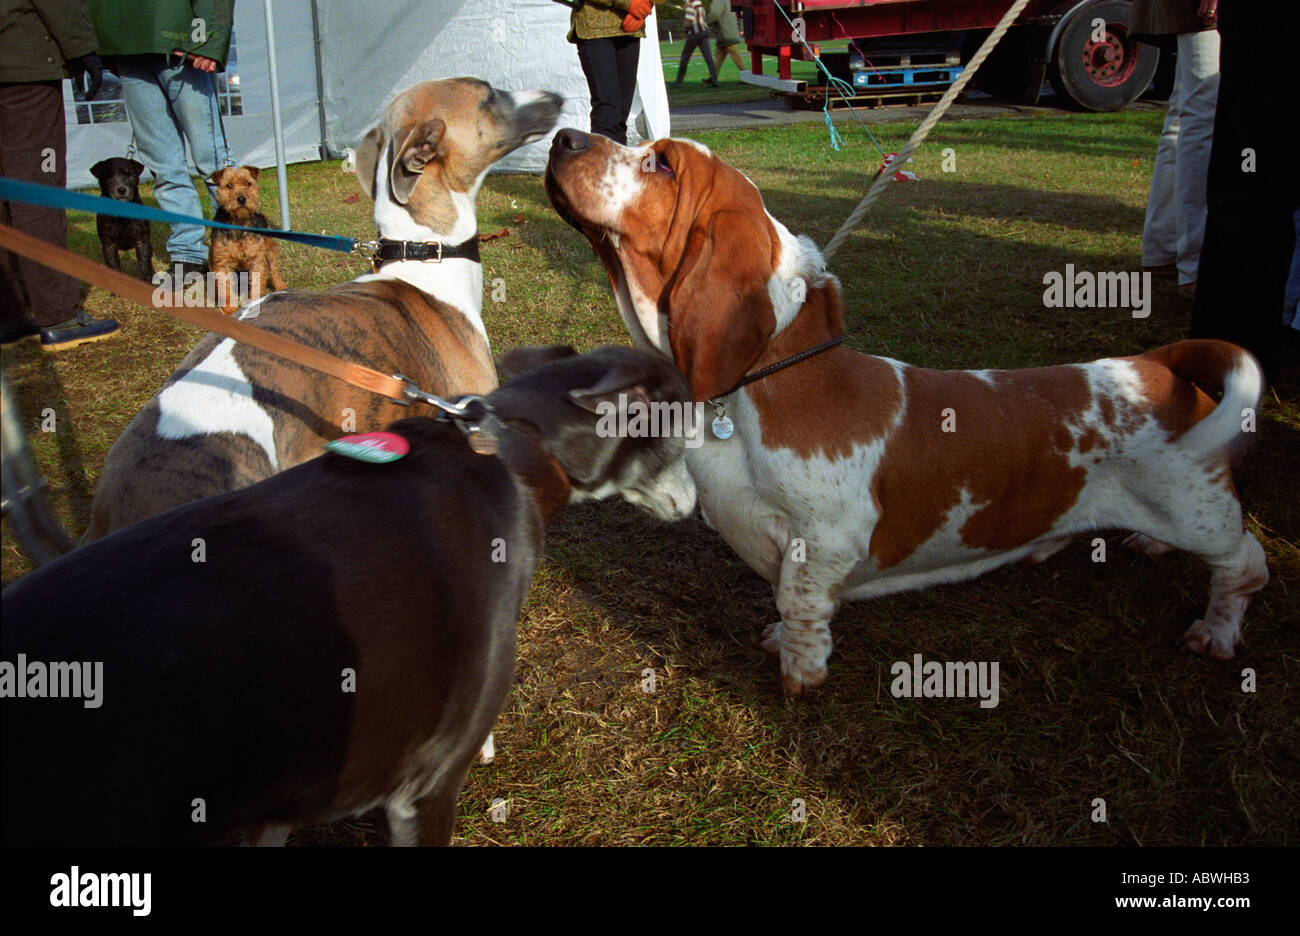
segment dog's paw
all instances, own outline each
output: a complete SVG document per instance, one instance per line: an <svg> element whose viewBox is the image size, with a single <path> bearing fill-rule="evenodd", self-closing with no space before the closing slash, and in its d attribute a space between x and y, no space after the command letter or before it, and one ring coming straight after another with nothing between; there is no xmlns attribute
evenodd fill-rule
<svg viewBox="0 0 1300 936"><path fill-rule="evenodd" d="M1204 657L1225 661L1233 659L1235 655L1235 640L1222 630L1217 630L1202 620L1197 620L1184 634L1180 641L1180 647Z"/></svg>
<svg viewBox="0 0 1300 936"><path fill-rule="evenodd" d="M1134 532L1123 541L1122 547L1154 557L1173 551L1173 547L1138 532Z"/></svg>
<svg viewBox="0 0 1300 936"><path fill-rule="evenodd" d="M781 651L782 621L778 621L770 625L764 630L761 642L762 649L769 654L774 655L779 655Z"/></svg>
<svg viewBox="0 0 1300 936"><path fill-rule="evenodd" d="M782 649L781 654L782 686L786 698L807 697L811 690L821 685L827 679L827 667L825 661L816 662Z"/></svg>
<svg viewBox="0 0 1300 936"><path fill-rule="evenodd" d="M495 756L495 750L493 734L489 733L480 750L479 755L479 760L481 764L487 765L493 763Z"/></svg>

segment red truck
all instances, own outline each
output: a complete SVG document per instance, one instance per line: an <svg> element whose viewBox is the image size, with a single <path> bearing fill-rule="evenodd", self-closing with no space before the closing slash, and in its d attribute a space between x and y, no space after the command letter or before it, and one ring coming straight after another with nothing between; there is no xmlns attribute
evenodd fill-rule
<svg viewBox="0 0 1300 936"><path fill-rule="evenodd" d="M944 89L1012 4L1007 0L730 0L742 14L745 35L752 58L752 72L743 79L789 95L821 102L823 86L791 79L791 59L811 60L819 42L850 39L848 52L828 52L821 58L831 73L853 85L860 95L913 94ZM1129 0L1031 0L975 77L976 84L997 95L1022 97L1035 103L1045 77L1059 94L1081 108L1097 111L1113 110L1132 102L1150 86L1160 58L1158 48L1134 41L1129 34ZM763 73L763 55L776 56L776 76ZM792 33L802 31L803 44Z"/></svg>

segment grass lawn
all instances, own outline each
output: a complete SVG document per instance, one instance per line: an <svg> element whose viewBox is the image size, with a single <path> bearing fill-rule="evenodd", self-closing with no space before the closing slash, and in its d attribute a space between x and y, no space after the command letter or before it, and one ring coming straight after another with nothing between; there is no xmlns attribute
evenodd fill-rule
<svg viewBox="0 0 1300 936"><path fill-rule="evenodd" d="M581 505L555 523L521 623L516 682L496 730L498 761L471 770L455 834L465 844L992 844L1293 845L1300 841L1296 622L1300 620L1300 509L1294 470L1300 459L1300 377L1292 364L1260 411L1259 438L1243 479L1248 525L1267 549L1273 580L1246 614L1246 645L1232 664L1211 663L1178 651L1178 637L1204 611L1209 572L1182 554L1152 560L1119 549L1124 530L1107 534L1108 562L1094 563L1085 539L1041 566L1014 566L969 583L850 605L837 615L829 681L810 700L786 703L780 696L777 664L759 649L759 634L777 616L769 587L697 519L665 526L622 504ZM1184 336L1189 313L1168 281L1158 279L1152 314L1141 321L1120 310L1048 310L1041 299L1046 271L1134 271L1161 114L1124 112L941 123L913 162L922 182L894 184L832 264L844 282L851 347L941 367L1015 367L1138 352ZM61 355L43 355L29 343L3 350L4 369L18 392L57 515L79 535L107 448L199 336L198 330L92 290L86 306L125 323L121 338ZM629 341L588 243L553 215L537 177L492 176L478 201L481 232L510 231L483 246L486 281L504 280L505 302L485 302L485 322L497 352L518 344L569 342L581 348ZM698 135L761 187L772 214L824 244L861 196L880 159L859 130L850 127L843 150L830 150L821 123ZM972 700L897 700L889 693L890 665L918 653L927 659L1000 661L1001 703L987 710ZM336 162L290 167L295 228L370 235L370 204ZM325 288L363 272L360 263L322 252L282 246L285 278L295 288ZM376 843L377 822L367 819L296 833L298 843ZM93 217L71 216L71 248L98 258ZM5 524L2 572L7 583L29 568ZM911 127L888 124L876 130L887 149L899 149ZM497 797L509 804L506 822L492 822L487 807ZM36 432L37 416L53 408L59 431ZM1258 692L1242 692L1242 668L1258 673ZM941 150L954 149L957 172L940 172ZM806 802L806 822L788 821L795 798ZM1105 799L1108 822L1089 820L1097 797ZM264 204L275 206L274 174L265 173ZM657 692L639 689L646 668L656 670Z"/></svg>

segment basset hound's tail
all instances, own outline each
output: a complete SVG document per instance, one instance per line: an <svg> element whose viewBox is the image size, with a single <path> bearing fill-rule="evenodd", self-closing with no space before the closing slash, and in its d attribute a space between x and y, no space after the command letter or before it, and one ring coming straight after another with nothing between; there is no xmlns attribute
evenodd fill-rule
<svg viewBox="0 0 1300 936"><path fill-rule="evenodd" d="M1254 431L1255 420L1252 414L1260 399L1264 382L1262 369L1252 354L1237 345L1218 340L1194 339L1179 342L1153 350L1141 356L1161 364L1179 378L1195 384L1211 394L1222 389L1222 398L1215 409L1176 440L1174 445L1198 461L1208 461L1227 453L1235 459L1249 438L1245 433Z"/></svg>

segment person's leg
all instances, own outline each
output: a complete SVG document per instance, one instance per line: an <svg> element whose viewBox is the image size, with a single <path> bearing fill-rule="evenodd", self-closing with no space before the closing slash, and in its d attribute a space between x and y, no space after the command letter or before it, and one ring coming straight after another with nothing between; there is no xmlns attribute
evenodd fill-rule
<svg viewBox="0 0 1300 936"><path fill-rule="evenodd" d="M706 30L699 33L699 41L701 48L702 55L709 73L709 84L717 84L718 74L717 68L709 40L709 34Z"/></svg>
<svg viewBox="0 0 1300 936"><path fill-rule="evenodd" d="M679 62L675 84L682 84L688 67L689 61L693 53L698 46L698 33L687 33Z"/></svg>
<svg viewBox="0 0 1300 936"><path fill-rule="evenodd" d="M619 127L622 137L619 142L626 143L626 126L635 96L641 39L632 37L614 38L616 64L620 96Z"/></svg>
<svg viewBox="0 0 1300 936"><path fill-rule="evenodd" d="M1177 137L1174 194L1177 207L1177 260L1179 284L1195 283L1205 228L1207 175L1214 130L1214 115L1219 83L1219 34L1215 29L1178 36L1178 64L1176 74L1181 115Z"/></svg>
<svg viewBox="0 0 1300 936"><path fill-rule="evenodd" d="M208 189L214 212L215 206L216 186L211 180L212 174L230 163L230 155L222 129L218 97L216 92L214 76L192 67L165 69L158 77L188 145L191 157Z"/></svg>
<svg viewBox="0 0 1300 936"><path fill-rule="evenodd" d="M746 71L746 65L739 51L739 43L727 45L724 51L726 55L734 61L739 71Z"/></svg>
<svg viewBox="0 0 1300 936"><path fill-rule="evenodd" d="M1177 262L1177 217L1180 208L1175 201L1174 187L1177 145L1180 127L1180 86L1176 76L1156 153L1142 237L1141 262L1144 267L1161 267ZM1183 68L1180 60L1178 69Z"/></svg>
<svg viewBox="0 0 1300 936"><path fill-rule="evenodd" d="M619 117L622 97L619 87L619 76L614 45L615 39L581 40L577 42L578 55L587 80L591 101L591 133L605 136L622 144L626 144L626 111L620 124Z"/></svg>
<svg viewBox="0 0 1300 936"><path fill-rule="evenodd" d="M61 82L0 85L0 175L63 189L66 183L66 131ZM0 312L0 319L5 327L20 326L24 321L24 311L28 311L38 327L47 327L65 322L75 315L80 297L80 282L34 261L0 250L0 296L7 300ZM63 210L13 202L0 203L0 216L9 225L56 246L66 248L67 218ZM14 300L26 293L28 309Z"/></svg>
<svg viewBox="0 0 1300 936"><path fill-rule="evenodd" d="M1276 103L1295 98L1297 86L1288 45L1300 27L1295 5L1271 7L1269 17L1260 18L1251 8L1227 3L1219 8L1220 84L1210 162L1205 236L1199 267L1189 336L1230 340L1255 353L1271 382L1280 363L1278 333L1286 280L1295 243L1294 213L1300 200L1300 178L1296 172L1300 154L1291 123L1276 113Z"/></svg>
<svg viewBox="0 0 1300 936"><path fill-rule="evenodd" d="M127 112L131 125L139 158L155 176L154 196L164 210L197 217L202 216L202 206L187 164L184 143L178 123L159 77L160 73L170 71L161 65L137 59L119 59L117 65ZM204 240L204 229L201 225L178 223L173 225L166 245L171 262L206 264L209 250Z"/></svg>

